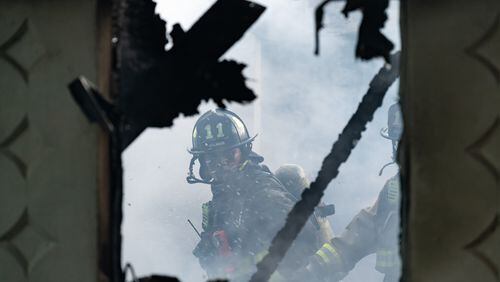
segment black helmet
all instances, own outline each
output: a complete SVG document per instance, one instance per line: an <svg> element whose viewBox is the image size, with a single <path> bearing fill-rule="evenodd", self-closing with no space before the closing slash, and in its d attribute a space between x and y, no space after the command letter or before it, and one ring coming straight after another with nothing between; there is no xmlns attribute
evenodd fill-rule
<svg viewBox="0 0 500 282"><path fill-rule="evenodd" d="M306 176L304 169L300 166L295 164L284 164L275 171L275 175L278 179L283 185L295 198L300 199L303 191L305 189L310 185L309 181Z"/></svg>
<svg viewBox="0 0 500 282"><path fill-rule="evenodd" d="M379 173L380 176L383 172L384 168L392 164L396 163L396 158L398 143L401 137L403 130L403 122L400 107L398 103L394 103L396 104L391 105L388 111L388 127L381 129L380 133L383 137L392 141L392 161L383 166Z"/></svg>
<svg viewBox="0 0 500 282"><path fill-rule="evenodd" d="M194 155L229 149L242 146L251 143L256 137L250 137L247 129L241 118L231 111L224 109L215 109L204 113L197 121L194 127L192 135L192 141L193 147L187 151Z"/></svg>
<svg viewBox="0 0 500 282"><path fill-rule="evenodd" d="M403 121L402 119L400 107L398 103L391 105L388 111L388 127L381 130L381 135L385 138L389 139L393 141L399 141L401 137L401 135L403 131Z"/></svg>
<svg viewBox="0 0 500 282"><path fill-rule="evenodd" d="M209 184L213 183L212 179L207 173L203 163L200 161L200 175L202 179L196 178L193 172L193 167L197 159L203 158L204 154L229 150L238 147L244 147L244 152L249 153L251 149L251 143L256 136L250 137L247 129L241 118L234 113L228 110L220 109L211 110L203 114L197 121L194 127L192 135L192 148L187 151L193 155L190 163L187 181L189 183L205 183Z"/></svg>

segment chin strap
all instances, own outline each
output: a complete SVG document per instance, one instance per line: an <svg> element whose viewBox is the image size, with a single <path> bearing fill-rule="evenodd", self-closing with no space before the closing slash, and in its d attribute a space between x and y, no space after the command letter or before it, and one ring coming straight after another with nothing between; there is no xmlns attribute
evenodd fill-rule
<svg viewBox="0 0 500 282"><path fill-rule="evenodd" d="M187 175L186 180L189 184L202 183L209 184L213 184L214 180L212 179L208 180L204 180L196 177L193 171L193 169L195 162L198 158L198 156L194 155L193 156L191 159L189 167L188 176Z"/></svg>
<svg viewBox="0 0 500 282"><path fill-rule="evenodd" d="M381 176L383 172L383 171L386 167L396 163L397 145L397 141L391 139L392 140L392 151L393 149L392 157L392 161L384 165L379 172L379 176ZM383 132L382 134L383 130L381 130L381 134L384 138L385 137L384 135ZM390 138L386 137L386 138L390 139Z"/></svg>
<svg viewBox="0 0 500 282"><path fill-rule="evenodd" d="M391 161L393 162L390 162L384 165L379 172L379 176L381 176L383 172L384 169L389 166L396 163L396 161Z"/></svg>

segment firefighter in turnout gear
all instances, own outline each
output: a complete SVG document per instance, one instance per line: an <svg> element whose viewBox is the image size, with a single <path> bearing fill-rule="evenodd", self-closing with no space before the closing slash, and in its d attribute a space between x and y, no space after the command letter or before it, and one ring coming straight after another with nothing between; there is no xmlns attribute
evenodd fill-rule
<svg viewBox="0 0 500 282"><path fill-rule="evenodd" d="M276 176L284 186L296 199L297 202L301 197L303 190L309 188L310 183L306 176L304 169L300 166L295 164L284 164L275 171ZM310 219L319 233L321 243L325 243L333 238L333 231L327 218L329 216L335 214L335 209L334 205L326 205L325 203L321 202L315 210L314 214Z"/></svg>
<svg viewBox="0 0 500 282"><path fill-rule="evenodd" d="M262 162L264 158L252 151L252 142L255 137L250 136L245 125L237 115L230 111L222 109L209 110L199 118L194 127L192 136L193 146L189 151L193 156L190 165L187 179L188 183L205 183L211 185L212 200L202 205L202 226L201 239L193 252L210 279L222 278L234 281L247 281L256 269L255 265L266 253L272 239L284 223L287 215L296 200ZM296 268L307 263L307 254L313 255L322 243L313 225L310 221L304 228L272 279L276 281L294 281L290 276ZM200 178L196 177L192 170L197 160L200 164L199 171Z"/></svg>
<svg viewBox="0 0 500 282"><path fill-rule="evenodd" d="M399 242L398 236L399 232L399 202L400 196L399 173L387 181L373 206L362 210L354 217L341 235L324 244L311 258L306 270L309 280L322 281L340 281L354 268L355 264L368 255L375 253L376 257L375 269L384 274L384 282L394 282L399 281L401 265L398 248ZM401 116L398 103L390 107L388 115L388 128L382 129L381 135L392 141L393 155L393 160L390 164L395 163L398 142L403 129ZM387 165L382 168L381 172Z"/></svg>

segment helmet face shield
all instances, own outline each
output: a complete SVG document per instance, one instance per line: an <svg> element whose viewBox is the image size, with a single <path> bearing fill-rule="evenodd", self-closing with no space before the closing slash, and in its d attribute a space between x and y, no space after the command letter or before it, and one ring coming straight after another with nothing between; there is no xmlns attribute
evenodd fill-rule
<svg viewBox="0 0 500 282"><path fill-rule="evenodd" d="M238 148L233 148L233 149L221 151L216 151L208 153L194 155L190 163L187 182L191 184L196 183L214 184L223 180L230 174L237 171L242 160L242 151ZM194 174L193 170L196 160L198 160L200 165L199 172L201 179L197 178Z"/></svg>
<svg viewBox="0 0 500 282"><path fill-rule="evenodd" d="M218 163L225 164L231 161L234 157L234 153L235 149L230 149L232 150L218 151L210 152L202 155L201 158L207 161L208 162L213 162Z"/></svg>
<svg viewBox="0 0 500 282"><path fill-rule="evenodd" d="M209 175L212 178L218 180L224 179L226 175L231 173L237 170L239 166L241 159L241 151L238 147L233 149L222 151L217 151L200 155L199 159L200 161L200 166L204 167L205 173Z"/></svg>

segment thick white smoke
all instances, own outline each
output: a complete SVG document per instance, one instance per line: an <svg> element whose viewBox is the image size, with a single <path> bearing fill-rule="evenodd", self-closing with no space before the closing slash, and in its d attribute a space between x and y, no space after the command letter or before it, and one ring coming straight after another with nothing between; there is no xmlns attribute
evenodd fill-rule
<svg viewBox="0 0 500 282"><path fill-rule="evenodd" d="M354 59L354 49L360 14L353 14L347 21L340 13L342 3L330 4L326 12L325 28L321 34L321 57L313 56L314 31L313 0L260 0L268 9L241 41L236 44L224 57L248 63L245 73L249 79L249 85L258 93L258 100L248 105L230 105L229 109L239 114L247 124L252 134L259 133L254 148L266 158L266 163L274 170L284 163L301 164L313 180L326 155L367 89L369 81L382 65L381 59L366 63ZM209 186L201 184L190 185L185 182L190 156L186 150L191 144L191 131L197 117L181 117L176 119L173 127L165 129L147 129L123 154L125 187L123 237L123 261L132 263L140 276L155 273L174 275L185 281L205 281L204 274L191 252L199 238L186 221L190 218L197 227L201 228L201 204L211 198ZM379 136L379 129L386 126L388 107L397 101L397 84L391 89L378 112L346 164L342 166L339 177L329 186L324 201L335 204L337 212L330 220L335 233L340 233L359 210L372 204L387 179L396 173L396 166L388 168L382 177L377 176L379 169L391 159L391 143ZM178 22L187 30L214 0L195 0L185 1L163 0L158 2L157 11L171 25ZM374 270L374 257L370 256L359 263L345 281L382 281L382 275ZM385 33L399 46L399 2L391 2ZM200 106L200 114L214 106L211 102Z"/></svg>

